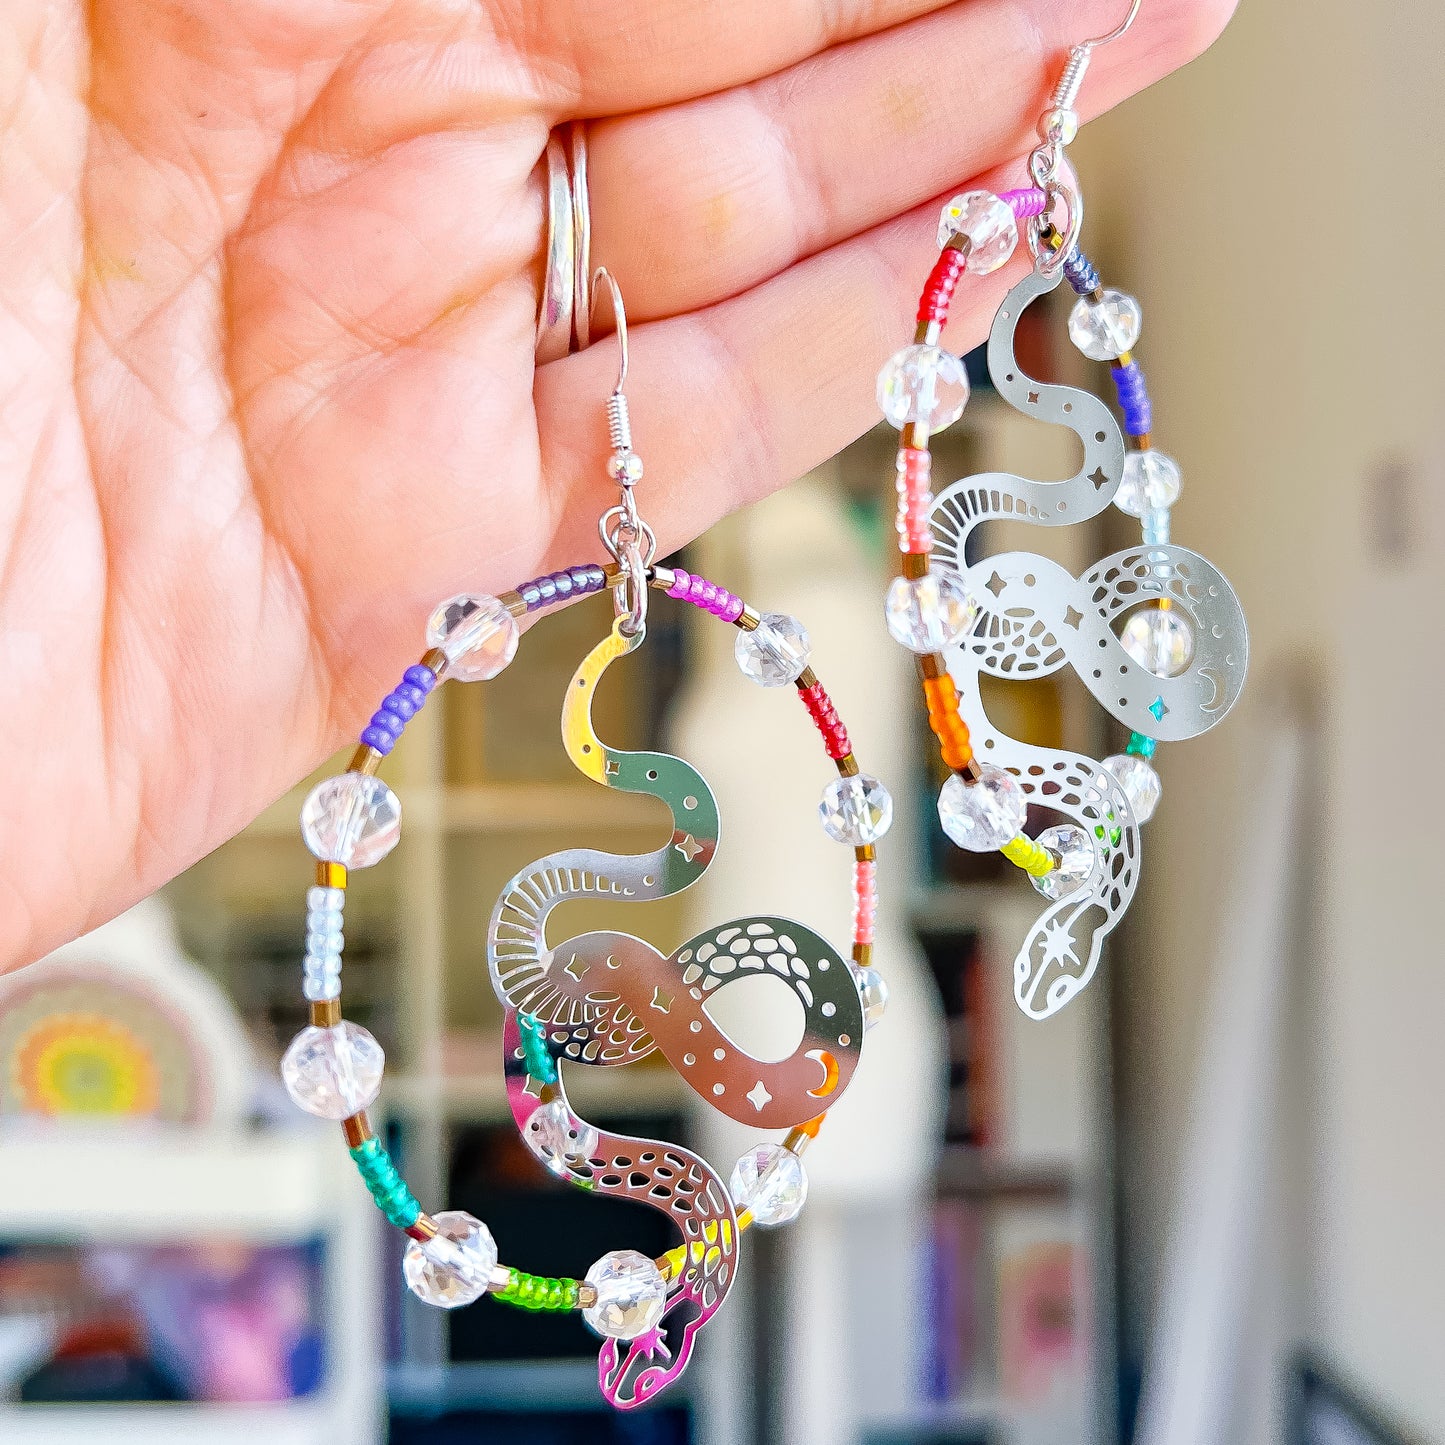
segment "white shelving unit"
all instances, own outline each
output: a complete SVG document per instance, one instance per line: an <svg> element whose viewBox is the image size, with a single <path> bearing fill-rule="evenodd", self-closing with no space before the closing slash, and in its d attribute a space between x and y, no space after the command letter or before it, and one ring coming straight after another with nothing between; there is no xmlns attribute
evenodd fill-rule
<svg viewBox="0 0 1445 1445"><path fill-rule="evenodd" d="M383 1438L377 1230L369 1199L355 1187L354 1170L344 1152L326 1149L331 1132L308 1127L262 1134L172 1128L83 1130L17 1126L0 1133L0 1236L12 1243L75 1244L173 1244L195 1239L265 1245L320 1240L324 1246L325 1380L318 1393L295 1401L252 1406L166 1404L96 1407L0 1403L0 1438L12 1445L94 1445L98 1441L224 1445L253 1445L260 1435L271 1445L374 1445Z"/></svg>

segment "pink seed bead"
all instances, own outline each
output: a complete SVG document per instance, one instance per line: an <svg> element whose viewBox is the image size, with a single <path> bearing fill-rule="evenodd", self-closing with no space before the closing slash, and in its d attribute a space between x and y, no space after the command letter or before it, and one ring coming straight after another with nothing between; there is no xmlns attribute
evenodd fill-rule
<svg viewBox="0 0 1445 1445"><path fill-rule="evenodd" d="M896 526L904 551L914 553L931 552L932 540L929 515L933 499L931 489L931 457L929 452L915 448L900 448L897 460L898 513Z"/></svg>
<svg viewBox="0 0 1445 1445"><path fill-rule="evenodd" d="M856 860L854 867L854 943L870 945L875 941L876 914L878 901L876 879L876 862L872 860Z"/></svg>
<svg viewBox="0 0 1445 1445"><path fill-rule="evenodd" d="M1000 199L1011 208L1018 219L1024 219L1041 215L1046 207L1048 199L1047 195L1043 190L1036 188L1010 190L1000 194Z"/></svg>

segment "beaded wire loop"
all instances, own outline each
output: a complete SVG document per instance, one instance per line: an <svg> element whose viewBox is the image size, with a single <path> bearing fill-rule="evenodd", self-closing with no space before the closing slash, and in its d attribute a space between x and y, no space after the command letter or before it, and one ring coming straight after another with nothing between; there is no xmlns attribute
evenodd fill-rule
<svg viewBox="0 0 1445 1445"><path fill-rule="evenodd" d="M302 835L317 859L316 885L308 892L303 986L312 1022L289 1048L281 1072L293 1100L306 1111L340 1122L359 1175L385 1218L409 1236L404 1269L408 1285L423 1300L451 1309L484 1295L525 1310L578 1311L605 1340L598 1366L605 1395L623 1409L650 1399L683 1368L694 1335L727 1294L738 1235L753 1225L784 1223L795 1215L807 1190L801 1156L847 1081L865 1029L882 1016L887 990L872 963L877 911L876 840L887 829L892 805L880 783L860 771L846 726L808 661L807 635L791 617L759 613L725 588L679 569L640 566L636 555L626 562L563 568L495 597L462 596L440 605L427 627L428 649L372 714L346 772L317 786L302 809ZM585 892L610 855L590 854L587 868L548 859L508 887L494 917L488 952L508 1019L506 1069L510 1101L528 1147L554 1172L604 1194L625 1186L609 1169L657 1168L664 1157L717 1195L714 1219L700 1228L676 1170L663 1169L645 1202L670 1210L684 1227L684 1244L653 1261L625 1249L605 1256L583 1280L534 1275L500 1263L486 1224L462 1212L425 1213L376 1135L368 1111L380 1095L383 1059L374 1038L342 1017L342 919L351 870L380 861L399 840L401 805L376 773L440 681L494 677L516 653L517 618L617 586L630 564L647 585L735 626L742 669L766 685L792 684L837 772L819 807L824 829L853 848L853 942L831 977L814 973L822 1025L844 1026L834 1050L813 1049L805 1119L793 1114L784 1144L761 1145L742 1158L726 1188L701 1160L663 1142L632 1141L626 1158L613 1159L608 1137L570 1111L560 1068L562 1058L615 1063L602 1022L571 1031L558 1025L571 1015L542 985L527 984L525 1007L511 997L550 904L539 905L537 889L574 880ZM630 860L650 864L634 896L662 896L686 886L709 865L717 833L702 816L715 807L699 774L677 759L607 750L590 730L590 703L571 697L612 659L641 643L645 612L629 635L624 615L579 671L564 710L564 743L584 773L607 786L655 794L699 820L644 860L614 859L621 878ZM709 968L708 984L725 983L724 966L762 967L767 949L789 982L829 966L827 947L799 925L744 920L715 934L718 943L679 951L677 981L618 1018L627 1057L641 1056L653 1043L638 1036L637 1014L674 1009L674 996ZM780 1108L761 1079L747 1099L712 1099L731 1112L768 1123ZM696 1288L678 1339L664 1343L668 1311ZM767 1076L779 1092L796 1064L787 1060ZM679 1065L698 1089L700 1064L689 1051ZM622 958L608 957L614 987L623 984ZM581 978L580 939L567 970ZM740 945L744 924L756 956ZM607 882L601 893L634 894ZM663 1039L661 1018L647 1026Z"/></svg>
<svg viewBox="0 0 1445 1445"><path fill-rule="evenodd" d="M1169 515L1180 488L1178 464L1152 446L1153 417L1147 382L1134 355L1142 313L1135 298L1107 288L1077 243L1083 220L1083 196L1062 178L1062 154L1078 130L1076 102L1093 50L1125 33L1139 11L1135 0L1123 22L1107 35L1076 45L1039 125L1040 144L1029 158L1034 186L1003 192L966 191L944 205L938 233L939 255L921 291L914 340L885 363L878 380L879 407L900 432L896 474L899 574L889 588L885 611L891 635L916 654L928 720L951 776L939 796L939 820L952 840L972 851L997 851L1022 870L1051 904L1015 961L1015 994L1026 1013L1045 1018L1073 997L1093 973L1102 939L1130 902L1137 875L1137 826L1153 814L1162 788L1151 763L1158 735L1189 737L1220 720L1241 688L1248 647L1241 612L1227 581L1204 560L1171 545ZM1020 224L1025 227L1036 272L1010 292L991 332L987 360L999 396L1021 411L1076 431L1088 459L1078 478L1046 485L997 473L956 483L934 497L930 437L959 418L969 396L959 360L937 344L962 278L1001 267L1017 249ZM957 684L983 671L1010 677L1042 675L1068 663L1101 702L1132 729L1128 748L1101 763L1000 738ZM1112 502L1141 521L1142 547L1106 559L1083 578L1073 579L1044 558L1024 558L1016 575L1000 562L984 585L964 559L972 528L996 515L1050 525L1086 521ZM1022 377L1012 338L1021 310L1063 277L1079 298L1069 319L1070 338L1087 357L1108 362L1124 430L1090 394ZM1030 802L1061 812L1070 820L1031 838L1023 832ZM1205 706L1180 686L1213 682L1214 699ZM987 732L976 744L964 710Z"/></svg>

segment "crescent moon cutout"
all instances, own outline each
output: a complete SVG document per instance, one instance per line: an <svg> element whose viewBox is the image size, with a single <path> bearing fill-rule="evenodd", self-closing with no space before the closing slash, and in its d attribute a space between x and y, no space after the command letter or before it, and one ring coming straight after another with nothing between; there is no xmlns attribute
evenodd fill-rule
<svg viewBox="0 0 1445 1445"><path fill-rule="evenodd" d="M819 1063L825 1071L824 1080L819 1087L808 1091L811 1096L817 1098L824 1098L833 1092L838 1085L839 1069L837 1060L831 1052L821 1049L807 1050L806 1057Z"/></svg>

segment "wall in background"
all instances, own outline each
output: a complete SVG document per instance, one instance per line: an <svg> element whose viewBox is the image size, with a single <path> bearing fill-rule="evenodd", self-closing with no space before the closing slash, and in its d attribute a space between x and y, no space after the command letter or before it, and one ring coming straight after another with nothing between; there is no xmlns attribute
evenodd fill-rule
<svg viewBox="0 0 1445 1445"><path fill-rule="evenodd" d="M1243 709L1267 708L1267 678L1301 656L1310 661L1324 700L1323 835L1299 839L1317 871L1320 904L1305 981L1313 999L1301 1067L1309 1086L1312 1165L1297 1172L1287 1232L1306 1241L1304 1275L1284 1333L1305 1333L1424 1437L1445 1440L1445 1375L1439 1370L1445 1247L1438 1221L1445 1148L1438 1101L1445 1090L1445 1053L1438 1041L1445 987L1435 915L1445 801L1438 777L1408 775L1404 760L1425 757L1445 693L1439 674L1445 479L1441 347L1445 315L1436 259L1442 227L1438 58L1445 50L1445 10L1421 0L1385 7L1330 1L1244 0L1230 30L1204 60L1086 131L1076 155L1090 192L1089 251L1147 309L1142 358L1154 387L1157 441L1185 467L1175 537L1213 559L1238 587L1251 621L1254 674ZM1246 808L1248 728L1236 718L1198 743L1161 751L1167 803L1149 829L1145 888L1123 982L1127 1292L1135 1351L1143 1351L1172 1198L1213 939L1228 871L1219 844ZM1243 1442L1278 1438L1263 1402Z"/></svg>

